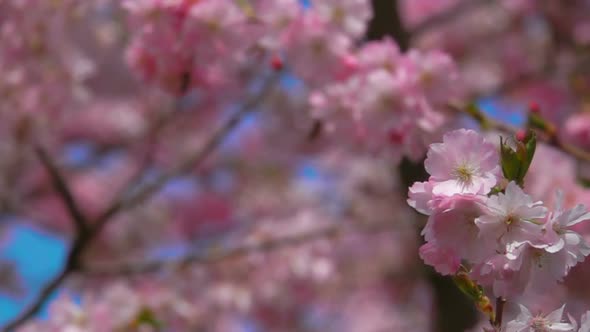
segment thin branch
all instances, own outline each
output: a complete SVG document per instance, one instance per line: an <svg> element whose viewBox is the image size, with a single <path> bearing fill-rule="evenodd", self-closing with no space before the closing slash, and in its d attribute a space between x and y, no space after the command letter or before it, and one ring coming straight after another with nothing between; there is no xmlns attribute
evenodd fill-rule
<svg viewBox="0 0 590 332"><path fill-rule="evenodd" d="M84 225L88 225L84 216L80 211L70 191L65 182L47 154L43 149L36 149L39 157L52 176L55 186L63 197L70 210L73 219L78 226L78 231L68 254L68 260L62 271L47 283L31 305L5 326L2 331L8 332L27 322L31 318L38 313L51 295L64 281L69 275L79 269L79 260L86 247L90 244L93 238L98 235L107 222L118 213L126 209L140 204L157 192L172 178L194 167L198 167L225 139L239 124L245 115L253 110L270 92L271 88L277 80L279 76L275 74L270 79L266 79L260 91L244 103L241 108L228 119L208 140L200 150L180 163L169 172L162 175L153 182L129 197L122 196L94 222L92 227L83 230L79 227L80 221Z"/></svg>
<svg viewBox="0 0 590 332"><path fill-rule="evenodd" d="M343 233L346 228L351 225L336 224L319 229L291 236L275 238L260 242L248 244L222 251L204 252L198 252L189 254L179 259L157 260L136 263L136 262L121 265L91 266L81 268L82 272L90 276L96 277L115 276L125 276L154 273L164 270L176 268L189 265L209 265L230 259L241 258L253 253L269 252L275 250L307 243L315 240L336 238ZM370 225L362 225L356 224L349 228L360 230L365 233L374 233L383 231L391 228L393 223L387 222Z"/></svg>
<svg viewBox="0 0 590 332"><path fill-rule="evenodd" d="M590 162L590 153L573 145L569 144L565 142L557 136L549 136L543 133L538 137L547 144L556 148L582 162ZM512 135L517 134L518 128L502 122L494 120L486 115L482 111L476 116L480 118L476 120L484 127ZM448 104L447 107L451 110L458 113L463 113L469 116L473 117L473 114L469 113L466 107L462 106Z"/></svg>
<svg viewBox="0 0 590 332"><path fill-rule="evenodd" d="M27 321L38 312L39 312L46 301L61 284L65 280L69 273L69 268L64 268L60 274L53 279L43 288L38 296L38 299L42 299L34 302L26 309L14 320L7 324L3 329L3 331L7 332L11 331Z"/></svg>
<svg viewBox="0 0 590 332"><path fill-rule="evenodd" d="M77 233L83 234L88 231L88 226L87 219L82 212L71 191L66 181L52 159L44 148L40 146L36 146L35 151L40 161L50 176L54 187L63 201L67 209L70 216L75 224Z"/></svg>
<svg viewBox="0 0 590 332"><path fill-rule="evenodd" d="M172 121L179 112L179 104L178 99L174 104L174 106L172 110L160 116L153 122L151 124L147 134L143 136L140 140L144 140L147 147L142 157L140 157L139 166L135 172L121 187L122 189L113 195L118 198L122 198L129 194L131 188L133 188L136 184L140 182L144 175L146 170L152 165L154 156L152 151L158 143L158 140L161 133Z"/></svg>
<svg viewBox="0 0 590 332"><path fill-rule="evenodd" d="M270 79L266 80L260 92L244 103L239 110L232 115L210 138L200 150L189 156L174 167L168 172L164 173L151 182L131 195L123 195L115 199L113 204L100 215L93 224L95 225L92 232L98 234L109 220L120 212L126 209L131 208L147 200L160 190L167 182L178 175L186 172L202 163L213 151L219 147L229 133L239 125L244 116L252 111L270 92L272 87L276 82L279 76L275 75Z"/></svg>
<svg viewBox="0 0 590 332"><path fill-rule="evenodd" d="M69 274L75 270L77 264L77 260L84 248L86 236L78 236L69 250L67 260L65 265L60 273L54 277L46 284L33 302L13 320L11 321L3 327L2 331L9 332L17 328L21 325L25 323L39 312L46 303L51 295L57 290L69 275Z"/></svg>
<svg viewBox="0 0 590 332"><path fill-rule="evenodd" d="M37 297L37 299L14 320L4 327L4 331L10 331L26 321L37 313L42 307L51 294L57 289L75 267L77 259L83 247L83 244L88 234L88 220L81 210L66 180L62 175L59 169L45 149L38 144L34 149L37 156L49 175L51 179L53 186L63 201L70 216L75 226L75 239L73 244L68 253L68 257L67 264L63 267L62 271L47 283L43 288Z"/></svg>
<svg viewBox="0 0 590 332"><path fill-rule="evenodd" d="M579 161L590 162L590 153L573 145L568 144L564 142L560 138L556 138L549 141L549 144L569 154L579 160Z"/></svg>

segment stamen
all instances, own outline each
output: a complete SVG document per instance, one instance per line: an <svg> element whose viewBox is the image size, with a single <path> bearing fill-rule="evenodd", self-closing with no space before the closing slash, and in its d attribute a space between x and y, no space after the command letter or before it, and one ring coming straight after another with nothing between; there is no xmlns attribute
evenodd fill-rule
<svg viewBox="0 0 590 332"><path fill-rule="evenodd" d="M475 174L475 170L471 167L468 165L464 163L465 164L458 165L454 170L452 174L452 176L460 182L465 186L470 185Z"/></svg>
<svg viewBox="0 0 590 332"><path fill-rule="evenodd" d="M518 221L518 218L511 214L510 213L507 217L506 215L505 221L504 219L505 224L509 226Z"/></svg>
<svg viewBox="0 0 590 332"><path fill-rule="evenodd" d="M549 323L546 318L539 316L535 316L537 317L532 318L531 324L531 328L532 328L534 332L548 332L547 328L549 324Z"/></svg>

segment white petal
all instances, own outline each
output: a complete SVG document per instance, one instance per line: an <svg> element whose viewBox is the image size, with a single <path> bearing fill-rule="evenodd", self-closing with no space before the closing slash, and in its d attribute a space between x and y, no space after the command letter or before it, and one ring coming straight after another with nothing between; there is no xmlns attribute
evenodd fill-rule
<svg viewBox="0 0 590 332"><path fill-rule="evenodd" d="M560 322L563 316L563 312L565 307L565 303L562 307L552 312L545 317L547 319L552 322Z"/></svg>

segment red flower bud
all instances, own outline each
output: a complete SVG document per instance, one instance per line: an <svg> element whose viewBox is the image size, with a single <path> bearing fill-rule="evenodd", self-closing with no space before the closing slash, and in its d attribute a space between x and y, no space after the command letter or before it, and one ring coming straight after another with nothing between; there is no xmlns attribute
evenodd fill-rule
<svg viewBox="0 0 590 332"><path fill-rule="evenodd" d="M272 69L276 71L280 71L284 68L284 64L283 61L280 56L276 55L272 57L271 61L271 65Z"/></svg>
<svg viewBox="0 0 590 332"><path fill-rule="evenodd" d="M389 132L389 139L390 143L398 145L398 144L402 144L404 140L404 135L398 131L392 130Z"/></svg>
<svg viewBox="0 0 590 332"><path fill-rule="evenodd" d="M517 131L515 136L517 140L523 142L525 140L526 136L526 131L522 129L521 129Z"/></svg>
<svg viewBox="0 0 590 332"><path fill-rule="evenodd" d="M530 112L535 114L539 114L541 110L539 104L535 102L530 102L529 106L529 110Z"/></svg>

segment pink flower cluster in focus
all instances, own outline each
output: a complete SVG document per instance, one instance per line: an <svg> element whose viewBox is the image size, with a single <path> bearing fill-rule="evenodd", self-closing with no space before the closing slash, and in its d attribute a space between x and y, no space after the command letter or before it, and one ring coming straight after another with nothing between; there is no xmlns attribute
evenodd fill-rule
<svg viewBox="0 0 590 332"><path fill-rule="evenodd" d="M573 266L583 261L590 253L590 248L582 235L574 231L574 226L590 220L590 214L582 204L570 209L564 209L562 193L557 191L556 205L550 211L542 201L536 201L513 181L509 182L500 174L501 159L497 148L474 131L461 129L445 134L442 143L431 144L425 166L431 178L426 182L416 183L410 188L408 203L418 211L430 217L422 232L427 242L420 249L420 255L427 264L431 265L441 274L456 274L461 268L469 271L469 276L484 286L490 287L496 297L514 299L524 293L545 291L549 290L565 277ZM522 323L530 314L524 308L519 323L509 324L508 331L529 331L521 328L509 329ZM561 313L555 313L534 322L554 321L557 315L561 320ZM559 329L554 323L554 328L546 331L573 331L573 329Z"/></svg>

